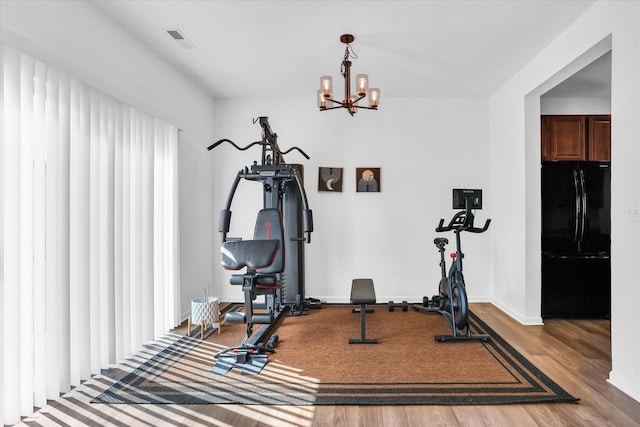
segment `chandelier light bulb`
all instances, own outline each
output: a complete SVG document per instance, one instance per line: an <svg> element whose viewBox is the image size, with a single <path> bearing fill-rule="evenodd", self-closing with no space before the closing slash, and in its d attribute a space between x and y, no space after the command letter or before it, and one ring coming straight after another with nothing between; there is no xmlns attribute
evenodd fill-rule
<svg viewBox="0 0 640 427"><path fill-rule="evenodd" d="M358 109L355 102L358 97L352 96L349 101L349 108L348 108L351 115L352 115L356 114Z"/></svg>
<svg viewBox="0 0 640 427"><path fill-rule="evenodd" d="M331 98L332 94L332 77L330 76L322 76L321 79L321 89L325 98Z"/></svg>
<svg viewBox="0 0 640 427"><path fill-rule="evenodd" d="M363 96L367 94L368 88L368 76L365 74L358 74L356 77L356 84L359 96Z"/></svg>
<svg viewBox="0 0 640 427"><path fill-rule="evenodd" d="M321 109L326 109L327 105L327 98L325 97L322 89L319 89L317 92L318 107Z"/></svg>
<svg viewBox="0 0 640 427"><path fill-rule="evenodd" d="M380 89L376 88L371 88L369 91L369 107L378 109L377 108L379 104L380 93Z"/></svg>

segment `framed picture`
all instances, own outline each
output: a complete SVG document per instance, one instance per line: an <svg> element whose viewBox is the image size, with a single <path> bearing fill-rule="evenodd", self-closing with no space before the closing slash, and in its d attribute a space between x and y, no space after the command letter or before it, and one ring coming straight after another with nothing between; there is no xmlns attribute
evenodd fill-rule
<svg viewBox="0 0 640 427"><path fill-rule="evenodd" d="M380 192L381 186L381 168L365 167L357 167L356 170L356 192Z"/></svg>
<svg viewBox="0 0 640 427"><path fill-rule="evenodd" d="M342 192L342 186L343 168L333 167L319 167L318 187L318 191L323 192Z"/></svg>

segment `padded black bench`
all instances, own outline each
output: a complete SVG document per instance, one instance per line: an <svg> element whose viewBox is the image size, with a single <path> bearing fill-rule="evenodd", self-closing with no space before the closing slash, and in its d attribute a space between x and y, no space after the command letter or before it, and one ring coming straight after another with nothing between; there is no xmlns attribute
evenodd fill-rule
<svg viewBox="0 0 640 427"><path fill-rule="evenodd" d="M371 338L366 338L365 329L366 304L376 304L376 299L373 281L372 279L353 279L350 298L350 304L360 304L361 334L360 339L349 338L349 344L377 344L377 339Z"/></svg>

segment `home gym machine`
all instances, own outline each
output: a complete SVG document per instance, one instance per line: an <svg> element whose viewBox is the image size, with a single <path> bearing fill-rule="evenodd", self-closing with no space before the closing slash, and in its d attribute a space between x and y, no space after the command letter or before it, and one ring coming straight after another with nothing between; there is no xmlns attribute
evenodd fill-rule
<svg viewBox="0 0 640 427"><path fill-rule="evenodd" d="M466 287L463 275L462 261L464 255L461 249L461 232L484 233L488 228L491 220L487 219L484 226L480 228L474 226L474 216L473 209L482 209L482 190L453 189L453 209L463 209L455 214L448 225L444 226L444 219L441 219L435 231L440 232L454 231L456 241L456 252L451 254L452 262L447 276L444 252L449 239L443 238L436 238L434 242L440 254L441 279L439 283L438 294L430 298L424 296L422 305L413 305L413 309L424 312L436 312L442 314L446 319L452 331L451 335L434 335L435 342L475 340L485 342L490 340L490 336L485 334L472 334L469 325L469 314Z"/></svg>
<svg viewBox="0 0 640 427"><path fill-rule="evenodd" d="M226 141L241 152L257 145L262 148L262 161L239 171L233 183L227 199L225 208L221 211L218 231L222 233L221 264L227 270L235 272L230 275L230 285L241 285L244 295L244 312L228 312L225 317L225 323L246 323L246 334L240 345L226 349L214 355L218 360L212 371L223 375L235 366L243 368L242 374L258 374L266 362L267 357L262 352L267 351L272 352L278 339L274 333L264 345L266 338L284 313L297 315L314 306L315 301L304 299L304 243L310 243L310 234L313 230L312 212L309 208L302 180L304 166L297 164L286 164L284 155L295 149L307 159L308 155L296 146L284 152L278 147L277 136L271 129L267 117L259 117L254 123L258 122L262 128L262 139L241 148L229 139L222 139L208 147L210 151ZM252 240L228 237L231 220L231 205L237 188L241 180L261 183L263 191L263 208L258 213ZM267 325L262 327L253 335L254 324ZM264 296L264 303L254 303L258 296Z"/></svg>

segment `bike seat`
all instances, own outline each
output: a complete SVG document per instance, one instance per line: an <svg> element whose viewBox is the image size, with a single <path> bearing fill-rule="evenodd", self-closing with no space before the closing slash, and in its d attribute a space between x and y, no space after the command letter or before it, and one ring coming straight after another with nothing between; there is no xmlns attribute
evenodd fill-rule
<svg viewBox="0 0 640 427"><path fill-rule="evenodd" d="M448 245L448 239L446 238L435 238L434 240L434 244L439 248L443 248L447 243Z"/></svg>

